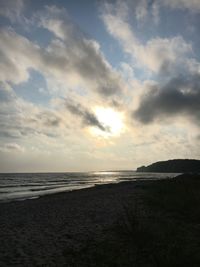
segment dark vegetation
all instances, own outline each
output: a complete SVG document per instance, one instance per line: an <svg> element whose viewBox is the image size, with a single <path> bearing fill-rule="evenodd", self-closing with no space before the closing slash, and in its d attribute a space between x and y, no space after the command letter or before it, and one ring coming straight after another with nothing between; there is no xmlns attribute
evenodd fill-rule
<svg viewBox="0 0 200 267"><path fill-rule="evenodd" d="M155 172L174 173L200 173L200 160L184 159L176 159L174 160L162 161L154 163L148 166L144 166L137 168L137 172Z"/></svg>
<svg viewBox="0 0 200 267"><path fill-rule="evenodd" d="M182 175L177 178L169 180L156 181L152 181L147 184L143 183L138 187L145 193L134 203L126 203L124 206L124 211L120 218L112 228L107 230L101 241L89 240L85 246L79 251L63 251L66 261L66 266L120 266L140 266L144 267L151 266L171 267L186 266L200 266L200 176L194 175Z"/></svg>

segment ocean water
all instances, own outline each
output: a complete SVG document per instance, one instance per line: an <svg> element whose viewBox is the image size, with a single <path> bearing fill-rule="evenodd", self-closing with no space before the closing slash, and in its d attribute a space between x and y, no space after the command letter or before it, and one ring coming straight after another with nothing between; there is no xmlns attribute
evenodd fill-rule
<svg viewBox="0 0 200 267"><path fill-rule="evenodd" d="M168 173L140 173L132 171L107 171L105 172L81 172L77 173L73 172L61 173L24 173L0 174L0 202L18 201L28 199L37 198L44 195L67 191L77 190L83 188L92 187L96 185L112 183L116 183L124 181L145 180L154 179L152 180L160 179L173 178L178 174Z"/></svg>

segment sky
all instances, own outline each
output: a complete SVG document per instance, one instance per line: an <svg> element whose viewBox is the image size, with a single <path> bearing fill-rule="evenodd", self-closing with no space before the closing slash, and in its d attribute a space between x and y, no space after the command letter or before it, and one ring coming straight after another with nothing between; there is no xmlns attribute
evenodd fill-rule
<svg viewBox="0 0 200 267"><path fill-rule="evenodd" d="M0 139L0 172L51 172L117 170L133 169L160 160L183 158L200 159L200 33L200 0L123 0L109 1L87 0L83 1L45 0L38 1L24 0L0 0Z"/></svg>

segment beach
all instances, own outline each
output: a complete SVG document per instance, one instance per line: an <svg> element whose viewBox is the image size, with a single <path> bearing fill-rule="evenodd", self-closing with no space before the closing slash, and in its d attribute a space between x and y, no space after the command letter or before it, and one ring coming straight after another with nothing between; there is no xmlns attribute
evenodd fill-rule
<svg viewBox="0 0 200 267"><path fill-rule="evenodd" d="M163 188L169 188L169 194L180 181L164 180L162 181L146 181L124 182L116 184L101 185L96 187L45 196L35 199L0 204L0 266L182 266L173 264L174 258L171 250L180 250L184 257L193 257L196 263L199 264L200 256L199 242L200 232L199 220L200 218L199 211L194 216L192 223L186 214L187 220L176 216L180 212L173 213L154 203L163 203L159 199L161 195L165 197L167 193L159 195ZM194 179L194 188L200 188L200 181ZM198 204L199 198L191 201L197 201L191 205ZM164 265L167 261L171 261L171 265ZM180 187L178 188L188 188L187 184ZM184 238L188 241L183 245ZM157 254L155 250L161 249ZM169 202L170 207L174 206ZM176 255L177 260L180 257Z"/></svg>
<svg viewBox="0 0 200 267"><path fill-rule="evenodd" d="M83 249L90 240L100 240L103 236L105 231L116 222L122 211L124 202L133 201L137 196L134 183L123 184L99 186L94 188L74 191L73 192L63 193L42 197L38 199L13 202L0 204L1 230L0 229L1 249L1 266L12 266L16 265L23 266L39 266L43 265L50 266L60 266L66 263L63 255L64 251L73 250L77 251Z"/></svg>

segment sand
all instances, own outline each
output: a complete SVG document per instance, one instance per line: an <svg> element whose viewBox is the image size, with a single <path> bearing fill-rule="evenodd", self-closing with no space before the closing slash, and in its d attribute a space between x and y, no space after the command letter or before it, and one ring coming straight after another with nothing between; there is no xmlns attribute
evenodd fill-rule
<svg viewBox="0 0 200 267"><path fill-rule="evenodd" d="M200 175L190 175L186 174L176 178L157 181L146 181L126 182L117 184L103 185L91 188L45 196L38 199L6 203L0 203L0 266L56 266L79 267L151 267L160 266L165 267L200 266L200 187Z"/></svg>
<svg viewBox="0 0 200 267"><path fill-rule="evenodd" d="M37 199L4 203L0 203L0 266L77 266L73 255L77 256L79 251L83 251L90 243L95 244L101 242L108 234L110 229L117 223L124 212L124 208L129 203L140 202L142 191L142 182L127 182L125 183L96 186L96 187L69 192L56 194L42 197Z"/></svg>

